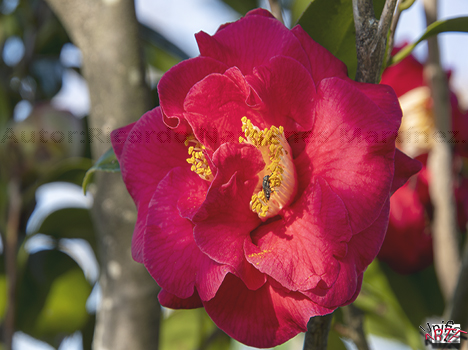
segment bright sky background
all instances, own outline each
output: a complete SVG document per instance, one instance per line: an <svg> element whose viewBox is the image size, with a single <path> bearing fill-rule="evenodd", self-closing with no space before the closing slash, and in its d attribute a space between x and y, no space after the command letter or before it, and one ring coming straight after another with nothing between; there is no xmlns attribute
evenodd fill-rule
<svg viewBox="0 0 468 350"><path fill-rule="evenodd" d="M222 2L215 0L136 0L137 15L140 21L160 32L193 57L198 54L198 49L193 35L201 30L213 35L220 24L236 20L239 16ZM441 56L444 67L453 70L452 79L452 85L456 91L464 94L465 107L468 105L468 69L467 65L468 51L468 34L451 33L440 35ZM71 69L64 79L64 85L61 91L54 101L57 105L71 109L78 116L86 115L89 107L89 99L85 81ZM402 15L396 34L396 43L415 41L424 31L425 23L421 0L417 0L410 10L405 11ZM468 16L468 0L440 0L440 18L448 18L462 16ZM40 343L33 341L23 334L18 334L15 338L14 350L42 350L51 348ZM60 189L53 196L53 188L49 191L43 191L43 199L38 192L38 202L42 201L50 206L62 206L52 202L70 200L59 195ZM73 47L68 47L64 50L62 59L69 66L75 66L79 64L79 55ZM81 350L81 339L80 335L75 335L60 347L60 350ZM373 338L374 347L381 349L408 349L404 347L385 345L385 341ZM420 44L415 53L419 59L423 60L427 49L425 44ZM75 194L80 202L77 206L88 205L92 199ZM260 1L265 8L266 0ZM43 208L38 210L49 210Z"/></svg>

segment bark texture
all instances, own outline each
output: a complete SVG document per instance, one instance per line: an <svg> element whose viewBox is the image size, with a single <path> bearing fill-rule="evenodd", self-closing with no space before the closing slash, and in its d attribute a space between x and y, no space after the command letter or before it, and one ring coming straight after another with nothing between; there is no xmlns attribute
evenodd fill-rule
<svg viewBox="0 0 468 350"><path fill-rule="evenodd" d="M138 26L135 16L134 3L130 0L46 0L60 19L74 43L81 49L83 57L83 72L89 86L91 101L90 126L90 135L94 157L98 157L111 147L109 136L111 130L135 121L149 108L149 92L145 82L138 38ZM135 263L131 256L131 238L136 218L136 212L133 202L127 192L119 174L100 173L97 177L97 185L93 214L99 235L101 272L100 283L102 290L102 303L97 315L97 321L93 345L94 350L140 350L157 349L158 345L160 306L157 300L158 287L142 265Z"/></svg>
<svg viewBox="0 0 468 350"><path fill-rule="evenodd" d="M355 80L360 82L375 83L379 83L381 71L386 49L387 37L391 24L397 0L387 0L381 15L380 20L376 20L372 0L353 0L353 11L356 34L356 44L358 65Z"/></svg>

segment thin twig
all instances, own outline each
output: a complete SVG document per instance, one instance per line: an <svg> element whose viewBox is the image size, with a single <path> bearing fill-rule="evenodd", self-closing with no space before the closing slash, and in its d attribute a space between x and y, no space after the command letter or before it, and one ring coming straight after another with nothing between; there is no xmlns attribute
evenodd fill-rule
<svg viewBox="0 0 468 350"><path fill-rule="evenodd" d="M400 4L401 6L402 0L399 0L398 4L396 7L395 13L393 17L390 29L388 40L386 56L386 62L385 66L388 66L391 60L391 55L394 45L394 38L396 30L397 24L398 24L401 13Z"/></svg>
<svg viewBox="0 0 468 350"><path fill-rule="evenodd" d="M21 207L22 204L19 180L14 177L9 184L8 191L9 207L6 231L5 263L6 267L6 275L8 295L7 309L4 324L4 340L6 349L8 350L12 349L12 342L15 329L16 290L17 288L17 257L18 235L18 230L20 221Z"/></svg>
<svg viewBox="0 0 468 350"><path fill-rule="evenodd" d="M310 319L307 325L307 331L305 335L303 350L327 350L328 335L331 325L331 321L333 317L333 313L327 315L323 316L317 316Z"/></svg>
<svg viewBox="0 0 468 350"><path fill-rule="evenodd" d="M282 7L279 0L269 0L270 8L272 13L277 19L283 23L284 23L282 13Z"/></svg>
<svg viewBox="0 0 468 350"><path fill-rule="evenodd" d="M440 64L440 56L437 36L428 39L428 59L424 71L425 78L431 89L434 117L437 139L429 155L428 166L431 177L429 188L432 202L434 206L434 217L432 230L433 234L433 240L434 262L441 289L446 301L451 299L456 285L460 267L460 257L457 227L455 202L453 194L452 165L452 151L448 139L451 129L451 110L447 77ZM424 0L426 19L428 26L437 20L437 0Z"/></svg>

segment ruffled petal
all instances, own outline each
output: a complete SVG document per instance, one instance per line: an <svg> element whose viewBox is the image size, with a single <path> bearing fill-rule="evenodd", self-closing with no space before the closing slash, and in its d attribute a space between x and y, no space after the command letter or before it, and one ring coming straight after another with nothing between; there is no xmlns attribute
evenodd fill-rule
<svg viewBox="0 0 468 350"><path fill-rule="evenodd" d="M194 85L186 97L184 107L186 111L185 117L191 126L197 139L211 151L215 151L222 143L229 142L238 142L239 136L243 136L241 118L245 116L251 120L254 124L263 129L265 124L256 112L246 104L250 94L250 87L241 73L237 68L231 68L224 74L211 74L201 81Z"/></svg>
<svg viewBox="0 0 468 350"><path fill-rule="evenodd" d="M281 56L274 57L266 64L255 68L252 76L248 76L247 80L255 91L260 100L258 104L260 111L269 125L282 126L287 130L309 130L313 124L313 102L316 92L315 85L311 77L306 68L297 61L289 57ZM290 88L294 85L294 89Z"/></svg>
<svg viewBox="0 0 468 350"><path fill-rule="evenodd" d="M392 107L389 111L381 108L398 103L394 94L386 87L382 88L378 85L374 85L376 92L372 93L373 101L365 95L371 93L366 89L364 93L348 82L335 78L329 78L322 81L318 90L316 111L317 115L312 134L305 146L306 155L302 154L295 160L299 181L313 177L320 177L326 180L333 190L343 201L348 212L353 233L360 232L371 225L379 215L391 189L394 173L395 139L402 113ZM299 182L299 190L305 186ZM377 103L372 102L377 99Z"/></svg>
<svg viewBox="0 0 468 350"><path fill-rule="evenodd" d="M243 248L244 238L261 222L257 215L251 211L249 205L250 199L258 181L255 179L244 182L238 178L236 172L226 184L216 188L211 188L204 203L192 220L195 224L194 231L195 240L201 251L220 264L226 264L233 267L237 273L250 288L255 289L262 285L265 281L265 277L249 264L245 264L245 258Z"/></svg>
<svg viewBox="0 0 468 350"><path fill-rule="evenodd" d="M348 251L345 257L339 260L340 266L340 273L334 285L330 288L320 283L315 289L303 293L316 303L325 307L334 308L349 304L356 298L361 287L363 272L376 256L381 246L385 236L385 232L388 224L389 208L390 207L389 200L387 200L379 216L372 225L363 231L354 235L348 243Z"/></svg>
<svg viewBox="0 0 468 350"><path fill-rule="evenodd" d="M310 71L314 81L317 86L324 78L337 77L343 78L347 77L347 68L345 64L334 56L326 49L317 43L303 30L301 26L297 25L291 31L300 42L304 50L308 56L308 59L310 63Z"/></svg>
<svg viewBox="0 0 468 350"><path fill-rule="evenodd" d="M204 32L197 33L196 36L201 55L210 57L224 63L230 67L238 67L244 75L252 74L254 68L267 63L271 57L280 55L292 57L298 61L308 69L310 69L309 61L298 39L282 24L278 20L265 15L258 15L259 12L247 16L234 23L224 27L219 31L215 35L211 36Z"/></svg>
<svg viewBox="0 0 468 350"><path fill-rule="evenodd" d="M161 290L158 295L158 299L161 305L168 308L175 309L192 309L196 308L203 307L203 304L196 290L195 290L193 295L191 297L184 299L179 298L172 294L162 289Z"/></svg>
<svg viewBox="0 0 468 350"><path fill-rule="evenodd" d="M202 300L207 300L213 297L226 274L233 269L217 263L201 252L193 240L193 225L190 220L180 216L178 205L179 199L185 199L184 204L187 198L203 196L208 188L208 183L186 168L174 168L159 184L149 205L147 225L144 242L144 263L146 268L159 285L168 292L182 299L189 298L194 292L195 285Z"/></svg>
<svg viewBox="0 0 468 350"><path fill-rule="evenodd" d="M158 84L158 91L162 110L164 115L168 118L167 123L173 127L177 127L180 123L180 119L184 119L184 101L187 94L193 85L212 73L224 73L228 67L224 64L208 57L196 57L184 61L171 68L167 73L162 76Z"/></svg>
<svg viewBox="0 0 468 350"><path fill-rule="evenodd" d="M409 157L398 149L395 149L395 169L394 178L392 184L391 193L393 193L406 183L411 176L419 172L422 168L422 163L415 159Z"/></svg>
<svg viewBox="0 0 468 350"><path fill-rule="evenodd" d="M195 240L200 249L211 258L221 264L226 264L233 267L236 275L240 277L250 289L256 289L265 283L266 277L245 260L243 248L244 239L250 234L251 230L258 226L261 222L257 215L250 210L250 200L258 181L257 173L262 170L265 165L261 154L254 146L247 144L234 144L228 143L222 145L213 155L213 164L218 169L205 201L192 219L195 224L194 231Z"/></svg>
<svg viewBox="0 0 468 350"><path fill-rule="evenodd" d="M228 274L217 294L212 300L204 303L206 311L217 325L230 336L247 345L263 348L278 345L288 340L300 332L306 331L306 326L311 316L324 315L332 312L333 310L322 307L312 302L302 294L295 292L291 292L279 286L274 286L268 282L256 291L251 291L235 276Z"/></svg>
<svg viewBox="0 0 468 350"><path fill-rule="evenodd" d="M346 255L347 249L346 243L350 240L352 234L349 224L346 209L340 198L335 194L324 180L319 179L308 187L297 203L287 209L284 219L260 227L252 233L252 242L246 239L245 246L247 260L263 272L277 280L283 287L293 291L302 291L315 288L319 282L329 288L334 284L340 271L340 265L337 259Z"/></svg>
<svg viewBox="0 0 468 350"><path fill-rule="evenodd" d="M138 213L137 221L132 240L132 257L138 262L143 262L143 237L146 225L148 205L159 182L172 168L180 166L189 166L185 161L187 157L187 148L184 144L184 136L165 126L162 119L160 108L158 107L144 114L136 123L128 135L119 160L123 179L131 196L137 205Z"/></svg>

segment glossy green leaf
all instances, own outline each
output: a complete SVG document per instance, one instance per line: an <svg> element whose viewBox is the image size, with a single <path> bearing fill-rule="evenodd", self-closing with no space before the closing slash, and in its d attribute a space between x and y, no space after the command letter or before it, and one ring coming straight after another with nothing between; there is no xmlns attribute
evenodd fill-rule
<svg viewBox="0 0 468 350"><path fill-rule="evenodd" d="M163 72L165 72L175 65L181 61L181 60L168 52L158 47L153 46L149 44L145 46L145 53L146 61L152 66Z"/></svg>
<svg viewBox="0 0 468 350"><path fill-rule="evenodd" d="M181 310L173 311L170 316L164 319L161 326L161 339L160 350L170 350L174 349L183 350L190 350L202 348L213 350L228 350L230 346L230 338L217 328L203 308L189 310Z"/></svg>
<svg viewBox="0 0 468 350"><path fill-rule="evenodd" d="M299 0L294 3L292 9L293 17L312 38L321 45L328 49L332 54L344 62L348 69L348 74L350 78L354 78L357 67L357 63L355 41L355 32L352 5L352 0ZM384 0L374 0L374 9L377 17L380 17L384 4Z"/></svg>
<svg viewBox="0 0 468 350"><path fill-rule="evenodd" d="M114 152L111 147L107 152L104 153L90 169L86 173L82 185L84 193L86 193L86 189L91 179L92 174L97 171L112 172L110 173L120 172L120 166Z"/></svg>
<svg viewBox="0 0 468 350"><path fill-rule="evenodd" d="M402 308L414 327L417 328L423 323L426 318L436 315L442 315L444 310L444 300L441 292L439 288L437 277L433 266L429 267L422 271L408 275L402 275L395 272L388 267L385 263L381 263L381 270L385 273L394 294Z"/></svg>
<svg viewBox="0 0 468 350"><path fill-rule="evenodd" d="M414 4L415 0L403 0L399 2L398 7L399 11L401 11L401 12L408 9Z"/></svg>
<svg viewBox="0 0 468 350"><path fill-rule="evenodd" d="M420 42L440 33L447 32L468 32L468 17L459 17L457 18L449 19L445 20L437 21L428 26L424 34L415 42L405 47L401 50L394 56L392 58L389 65L395 64L399 62L409 55L412 51Z"/></svg>
<svg viewBox="0 0 468 350"><path fill-rule="evenodd" d="M365 312L365 319L364 326L366 333L370 333L379 336L399 341L415 349L421 348L422 342L422 337L407 317L405 312L400 305L391 288L390 284L385 275L381 270L378 262L374 261L368 268L365 273L361 292L354 303L358 307Z"/></svg>
<svg viewBox="0 0 468 350"><path fill-rule="evenodd" d="M40 233L51 236L58 240L62 238L78 238L86 240L90 244L93 249L95 254L97 254L97 248L96 237L89 209L83 208L63 208L55 211L48 215L37 230L38 233Z"/></svg>
<svg viewBox="0 0 468 350"><path fill-rule="evenodd" d="M89 317L85 305L91 291L91 287L80 268L74 260L64 253L57 250L43 250L29 256L24 274L20 280L18 286L17 321L18 329L36 338L47 342L53 346L57 347L64 336L72 334L85 326Z"/></svg>

